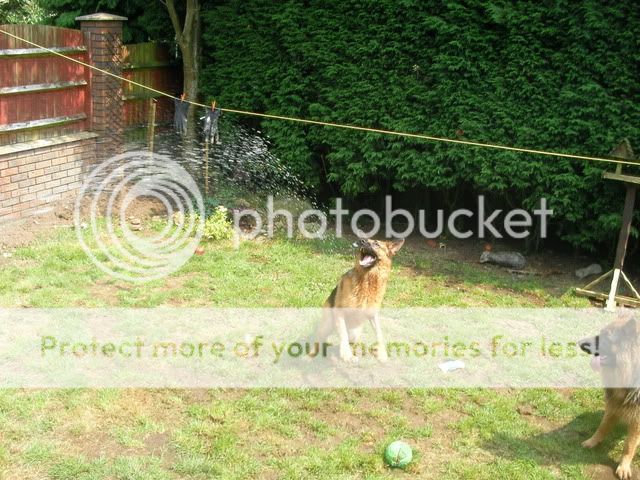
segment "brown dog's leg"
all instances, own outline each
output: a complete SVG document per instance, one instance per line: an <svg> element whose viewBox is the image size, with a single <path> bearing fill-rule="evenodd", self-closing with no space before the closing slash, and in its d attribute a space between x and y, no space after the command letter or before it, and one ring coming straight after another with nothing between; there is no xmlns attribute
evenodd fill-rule
<svg viewBox="0 0 640 480"><path fill-rule="evenodd" d="M619 478L623 480L628 480L632 479L631 464L634 456L639 443L640 443L640 423L633 421L635 422L630 423L628 435L625 443L622 456L619 464L616 470L616 473Z"/></svg>
<svg viewBox="0 0 640 480"><path fill-rule="evenodd" d="M346 324L344 312L337 310L333 313L335 328L338 333L340 345L339 346L339 353L341 360L351 363L352 362L357 362L357 357L354 356L349 342L349 336Z"/></svg>
<svg viewBox="0 0 640 480"><path fill-rule="evenodd" d="M586 448L592 448L596 446L601 443L610 431L617 421L617 415L611 412L605 410L605 413L598 428L592 437L582 443L582 446Z"/></svg>
<svg viewBox="0 0 640 480"><path fill-rule="evenodd" d="M379 361L383 363L387 362L388 358L386 343L382 332L379 314L377 311L371 319L371 323L374 329L376 334L377 344L377 357Z"/></svg>
<svg viewBox="0 0 640 480"><path fill-rule="evenodd" d="M332 310L331 308L323 307L322 314L322 318L315 332L314 337L314 341L321 342L326 341L329 336L332 332L334 328L334 323Z"/></svg>
<svg viewBox="0 0 640 480"><path fill-rule="evenodd" d="M328 308L325 304L322 311L322 318L317 327L312 337L308 338L310 343L308 354L310 357L314 357L324 351L323 347L334 328L334 323L333 319L332 308Z"/></svg>

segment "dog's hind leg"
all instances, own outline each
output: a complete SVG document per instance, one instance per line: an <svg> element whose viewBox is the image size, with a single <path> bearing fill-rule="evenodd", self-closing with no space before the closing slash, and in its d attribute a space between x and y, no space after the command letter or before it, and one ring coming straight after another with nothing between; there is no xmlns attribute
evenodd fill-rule
<svg viewBox="0 0 640 480"><path fill-rule="evenodd" d="M612 412L605 410L605 413L598 428L592 437L582 443L582 446L586 448L592 448L596 446L604 440L604 439L618 420L617 415Z"/></svg>
<svg viewBox="0 0 640 480"><path fill-rule="evenodd" d="M324 306L322 312L322 317L315 331L309 341L312 344L310 350L309 355L313 357L317 355L322 347L323 343L325 343L334 328L333 312L331 308Z"/></svg>
<svg viewBox="0 0 640 480"><path fill-rule="evenodd" d="M640 443L640 423L634 421L629 424L628 436L625 442L622 456L619 464L616 470L616 475L623 480L631 480L632 478L631 464L637 448Z"/></svg>
<svg viewBox="0 0 640 480"><path fill-rule="evenodd" d="M320 341L322 342L327 340L329 336L333 331L334 327L334 322L333 315L334 317L333 309L324 307L322 311L322 318L318 326L314 335L316 341Z"/></svg>

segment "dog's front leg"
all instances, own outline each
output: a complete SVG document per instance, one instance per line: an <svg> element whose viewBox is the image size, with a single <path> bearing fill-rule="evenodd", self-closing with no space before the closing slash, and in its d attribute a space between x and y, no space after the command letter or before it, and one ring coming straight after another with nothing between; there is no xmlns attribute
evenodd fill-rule
<svg viewBox="0 0 640 480"><path fill-rule="evenodd" d="M586 448L592 448L596 446L601 443L610 431L617 421L617 416L609 411L605 410L605 412L600 424L595 433L587 440L582 443L582 446Z"/></svg>
<svg viewBox="0 0 640 480"><path fill-rule="evenodd" d="M343 313L337 311L334 313L334 317L336 324L336 329L338 333L340 345L339 348L339 352L341 360L348 362L352 362L356 361L356 357L353 355L349 341L349 337L345 319Z"/></svg>
<svg viewBox="0 0 640 480"><path fill-rule="evenodd" d="M640 442L640 423L636 422L632 422L629 426L629 432L624 446L623 453L619 464L616 470L616 475L623 480L630 480L632 477L631 464L637 448Z"/></svg>
<svg viewBox="0 0 640 480"><path fill-rule="evenodd" d="M383 363L388 361L388 356L387 352L386 343L383 336L379 314L380 313L376 312L371 319L371 323L374 329L376 334L377 346L377 359Z"/></svg>

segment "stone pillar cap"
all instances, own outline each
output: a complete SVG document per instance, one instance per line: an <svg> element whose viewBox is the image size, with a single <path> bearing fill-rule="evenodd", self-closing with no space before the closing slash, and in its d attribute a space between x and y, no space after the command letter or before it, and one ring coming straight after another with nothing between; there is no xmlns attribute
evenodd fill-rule
<svg viewBox="0 0 640 480"><path fill-rule="evenodd" d="M128 20L127 17L106 13L96 13L94 14L85 15L74 18L77 21L119 21L123 22Z"/></svg>

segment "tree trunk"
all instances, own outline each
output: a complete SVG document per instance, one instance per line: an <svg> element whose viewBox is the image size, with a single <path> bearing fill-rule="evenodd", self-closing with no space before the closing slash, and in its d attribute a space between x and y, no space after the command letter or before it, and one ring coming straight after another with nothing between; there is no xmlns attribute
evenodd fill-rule
<svg viewBox="0 0 640 480"><path fill-rule="evenodd" d="M166 6L176 34L176 40L182 56L183 64L183 90L188 101L197 101L199 84L200 56L200 32L201 28L200 13L200 0L186 0L186 9L183 23L175 9L174 0L166 0ZM192 137L196 130L197 112L197 106L191 105L189 109L187 120L187 132L189 137Z"/></svg>
<svg viewBox="0 0 640 480"><path fill-rule="evenodd" d="M183 57L183 89L187 100L192 101L197 101L199 84L198 85L199 75L199 62L194 47L190 46L181 50ZM192 138L196 131L197 117L197 106L190 104L187 120L187 137Z"/></svg>

